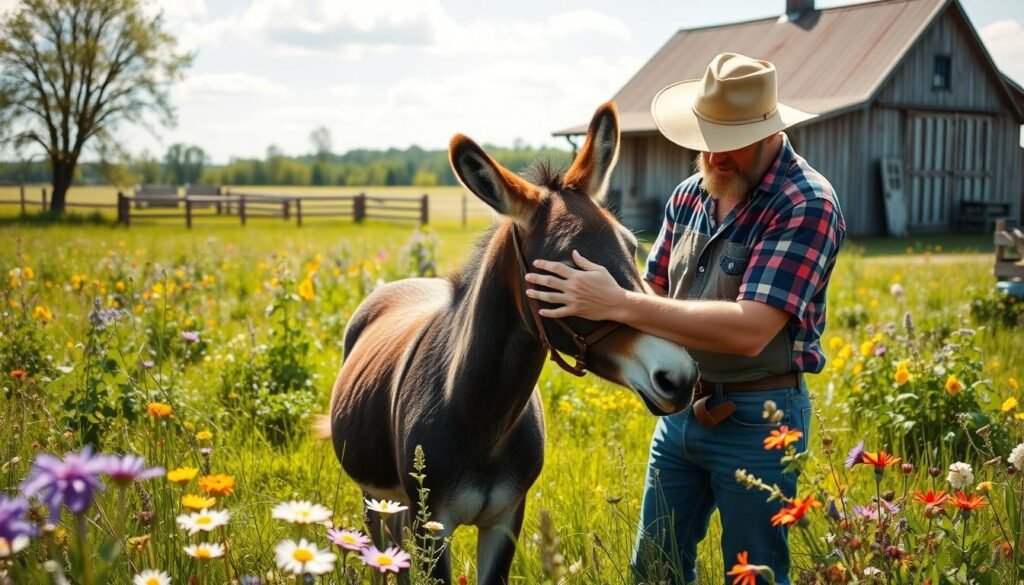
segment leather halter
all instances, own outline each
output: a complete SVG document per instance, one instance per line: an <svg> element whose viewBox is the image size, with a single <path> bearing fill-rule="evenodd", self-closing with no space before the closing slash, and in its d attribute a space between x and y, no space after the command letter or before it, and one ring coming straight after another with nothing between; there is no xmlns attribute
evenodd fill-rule
<svg viewBox="0 0 1024 585"><path fill-rule="evenodd" d="M558 325L565 331L576 346L575 364L570 364L555 348L548 338L539 310L539 303L536 299L524 294L525 298L542 346L550 352L550 358L565 371L574 375L582 377L587 373L587 354L589 347L618 328L622 324L614 322L606 322L591 333L585 337L578 334L561 319L548 317L548 319ZM524 255L519 242L516 226L514 224L511 229L512 239L522 278L526 289L534 289L533 285L525 280L525 276L528 271Z"/></svg>

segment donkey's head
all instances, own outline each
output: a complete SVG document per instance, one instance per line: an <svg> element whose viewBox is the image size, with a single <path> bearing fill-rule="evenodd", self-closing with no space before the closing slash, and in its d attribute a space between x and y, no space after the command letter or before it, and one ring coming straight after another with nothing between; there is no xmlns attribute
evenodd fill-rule
<svg viewBox="0 0 1024 585"><path fill-rule="evenodd" d="M584 257L604 266L620 286L632 291L643 291L645 287L634 260L637 247L636 238L600 205L617 158L619 145L618 119L614 104L608 103L599 108L591 121L585 142L574 162L564 174L543 173L543 177L529 181L507 170L492 159L474 142L462 135L455 135L450 144L450 162L459 180L480 199L512 222L511 231L518 235L509 241L510 246L519 245L526 265L531 266L534 259L541 258L573 266L572 251L577 249ZM661 415L678 412L690 404L697 373L696 364L683 348L666 340L621 325L596 341L586 351L587 369L606 379L628 387L637 392L652 413ZM552 346L563 353L576 354L578 345L570 331L584 338L601 329L604 324L577 318L564 319L564 328L546 317L541 323ZM520 295L518 308L526 321L532 324L526 297Z"/></svg>

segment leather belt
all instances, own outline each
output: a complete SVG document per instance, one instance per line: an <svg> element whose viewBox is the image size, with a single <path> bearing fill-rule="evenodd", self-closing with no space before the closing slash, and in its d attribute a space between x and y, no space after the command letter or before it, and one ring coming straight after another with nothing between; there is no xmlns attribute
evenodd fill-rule
<svg viewBox="0 0 1024 585"><path fill-rule="evenodd" d="M735 403L731 400L726 399L721 403L709 408L706 401L712 396L715 390L716 383L699 378L694 388L693 412L700 424L707 428L715 427L734 413L736 409ZM724 393L739 392L753 392L796 387L800 385L800 375L797 371L745 382L721 383L721 388Z"/></svg>

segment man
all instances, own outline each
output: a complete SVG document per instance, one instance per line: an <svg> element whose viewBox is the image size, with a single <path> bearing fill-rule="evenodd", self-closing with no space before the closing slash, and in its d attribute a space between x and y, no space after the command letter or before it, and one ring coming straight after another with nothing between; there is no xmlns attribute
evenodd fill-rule
<svg viewBox="0 0 1024 585"><path fill-rule="evenodd" d="M577 269L539 259L526 280L551 290L527 291L534 298L561 306L540 311L546 317L577 316L593 320L613 320L676 342L689 349L702 372L691 409L659 419L651 444L638 541L632 564L641 579L663 580L656 567L672 566L687 583L696 579L696 553L716 506L723 525L722 552L727 567L745 550L751 564L772 566L779 583L787 583L790 562L786 528L770 521L782 504L766 501L764 492L744 489L734 478L739 467L781 488L790 498L796 494L796 476L782 473L779 451L764 450L762 441L776 425L763 417L764 403L770 399L785 412L781 423L805 433L796 448L805 450L811 409L802 373L819 373L825 363L820 341L825 324L826 288L846 226L831 184L795 153L783 129L814 116L777 103L776 70L771 63L725 52L713 58L703 79L670 84L653 99L652 114L662 134L675 143L698 153L698 173L680 183L667 202L663 226L649 258L644 276L657 296L633 293L620 288L602 267L573 252Z"/></svg>

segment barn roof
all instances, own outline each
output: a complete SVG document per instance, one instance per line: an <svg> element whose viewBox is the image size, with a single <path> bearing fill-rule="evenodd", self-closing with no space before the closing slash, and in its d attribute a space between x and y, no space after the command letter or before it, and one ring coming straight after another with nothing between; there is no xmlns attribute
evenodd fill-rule
<svg viewBox="0 0 1024 585"><path fill-rule="evenodd" d="M932 21L952 0L882 0L874 2L811 11L752 21L678 31L613 97L619 109L621 130L628 133L656 132L657 128L650 113L651 100L660 89L679 80L701 78L713 56L723 51L736 52L771 61L778 67L779 101L796 108L828 117L861 106L871 99ZM587 125L579 125L557 131L555 135L585 134Z"/></svg>

